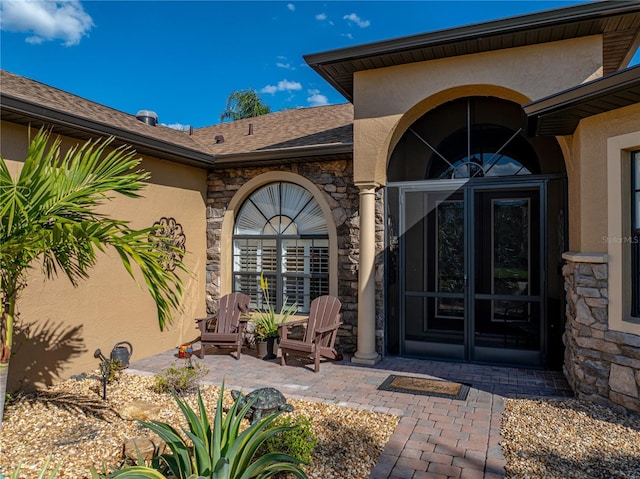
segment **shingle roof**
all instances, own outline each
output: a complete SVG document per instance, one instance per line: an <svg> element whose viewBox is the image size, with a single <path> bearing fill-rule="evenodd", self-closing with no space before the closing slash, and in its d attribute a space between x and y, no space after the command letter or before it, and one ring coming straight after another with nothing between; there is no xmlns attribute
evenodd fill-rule
<svg viewBox="0 0 640 479"><path fill-rule="evenodd" d="M135 116L108 107L30 79L0 69L0 113L3 120L38 127L42 125L54 125L55 133L83 139L99 136L115 136L123 143L132 144L139 153L160 154L160 157L197 166L211 166L214 161L226 164L250 163L253 158L258 162L350 153L352 148L353 105L346 104L286 110L258 117L196 129L192 135L159 125L151 126L137 120ZM224 142L216 143L216 136L224 136ZM249 135L249 125L252 125L253 134Z"/></svg>
<svg viewBox="0 0 640 479"><path fill-rule="evenodd" d="M194 130L193 137L217 156L221 155L268 151L324 145L351 145L353 140L353 105L344 104L286 110L256 117L219 124ZM224 141L216 143L216 137L222 137Z"/></svg>
<svg viewBox="0 0 640 479"><path fill-rule="evenodd" d="M157 150L169 149L182 155L192 156L194 160L205 161L212 160L211 155L187 133L159 125L151 126L138 120L134 116L94 102L33 80L0 69L1 119L36 126L50 123L56 126L56 132L84 139L96 135L108 136L113 135L122 140L130 142L142 153L147 151L155 145Z"/></svg>

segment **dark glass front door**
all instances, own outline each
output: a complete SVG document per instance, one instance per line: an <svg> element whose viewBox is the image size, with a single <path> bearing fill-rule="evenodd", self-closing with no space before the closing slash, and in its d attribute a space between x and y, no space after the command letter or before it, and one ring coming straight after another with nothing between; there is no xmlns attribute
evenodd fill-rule
<svg viewBox="0 0 640 479"><path fill-rule="evenodd" d="M504 190L474 190L473 195L472 242L470 249L472 265L469 288L469 303L471 335L471 359L478 361L489 361L536 365L541 363L542 339L541 283L540 198L539 189Z"/></svg>
<svg viewBox="0 0 640 479"><path fill-rule="evenodd" d="M539 366L543 363L544 312L542 307L542 240L541 195L539 186L492 188L454 181L442 183L427 182L421 187L413 186L399 189L400 234L398 238L400 271L399 285L401 353L406 355Z"/></svg>

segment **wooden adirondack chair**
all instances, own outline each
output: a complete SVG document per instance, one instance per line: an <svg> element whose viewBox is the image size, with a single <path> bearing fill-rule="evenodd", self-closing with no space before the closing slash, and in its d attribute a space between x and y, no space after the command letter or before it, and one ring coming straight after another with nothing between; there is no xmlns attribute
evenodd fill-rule
<svg viewBox="0 0 640 479"><path fill-rule="evenodd" d="M248 321L246 314L249 310L250 296L240 293L232 293L224 296L220 299L218 312L205 318L196 319L196 321L201 333L200 339L201 347L199 357L203 359L206 346L213 345L220 347L235 347L237 352L236 359L240 359L246 325Z"/></svg>
<svg viewBox="0 0 640 479"><path fill-rule="evenodd" d="M311 302L310 316L306 319L281 324L279 328L281 359L281 365L286 365L286 354L308 356L314 359L314 372L319 372L320 357L324 357L337 360L340 355L334 348L338 328L342 324L340 311L342 303L335 297L326 295L316 298ZM287 337L289 327L307 323L304 339L300 340L291 339Z"/></svg>

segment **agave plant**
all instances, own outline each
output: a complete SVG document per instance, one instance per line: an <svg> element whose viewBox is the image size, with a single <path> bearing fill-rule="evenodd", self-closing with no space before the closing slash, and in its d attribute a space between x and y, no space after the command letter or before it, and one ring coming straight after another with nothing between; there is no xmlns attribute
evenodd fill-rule
<svg viewBox="0 0 640 479"><path fill-rule="evenodd" d="M277 315L271 301L268 281L263 272L260 274L260 285L263 297L263 304L267 305L262 308L256 308L252 310L250 315L255 325L254 333L259 340L278 337L279 325L287 321L289 317L297 312L298 308L297 302L287 304L289 299L285 296L279 315Z"/></svg>
<svg viewBox="0 0 640 479"><path fill-rule="evenodd" d="M222 401L224 390L223 383L217 403L213 426L209 420L200 391L196 391L199 415L183 400L175 394L172 394L188 423L188 429L182 428L186 438L170 425L159 421L140 421L140 423L154 432L165 441L171 452L156 456L151 462L151 466L138 465L126 467L108 476L110 478L120 478L161 479L165 478L188 479L264 479L269 478L279 472L290 472L300 479L307 479L306 473L300 468L302 461L288 454L273 452L256 457L256 452L266 440L281 432L293 428L285 426L276 427L271 424L283 411L278 411L264 417L241 432L241 422L254 401L249 402L240 409L237 399L227 414L223 415Z"/></svg>
<svg viewBox="0 0 640 479"><path fill-rule="evenodd" d="M56 466L50 471L48 471L49 466L51 461L51 456L49 456L46 461L36 479L54 479L57 475L60 466ZM11 474L10 479L19 479L20 476L21 464L18 464ZM1 473L0 472L0 477L3 477Z"/></svg>

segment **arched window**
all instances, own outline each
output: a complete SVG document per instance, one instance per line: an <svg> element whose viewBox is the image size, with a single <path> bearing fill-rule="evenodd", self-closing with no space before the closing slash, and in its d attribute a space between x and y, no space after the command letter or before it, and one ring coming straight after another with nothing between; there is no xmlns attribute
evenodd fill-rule
<svg viewBox="0 0 640 479"><path fill-rule="evenodd" d="M233 241L233 290L251 295L253 307L263 307L259 279L262 272L268 281L273 306L278 310L286 303L298 302L298 312L307 313L312 299L329 293L329 243L327 226L321 207L310 192L298 185L286 182L277 182L263 186L250 195L240 209L235 222Z"/></svg>
<svg viewBox="0 0 640 479"><path fill-rule="evenodd" d="M528 138L523 131L523 117L520 105L502 99L490 97L467 97L448 102L433 109L414 122L399 141L390 158L387 175L389 181L410 181L494 177L548 174L565 174L563 161L557 161L562 155L555 139L544 137Z"/></svg>

